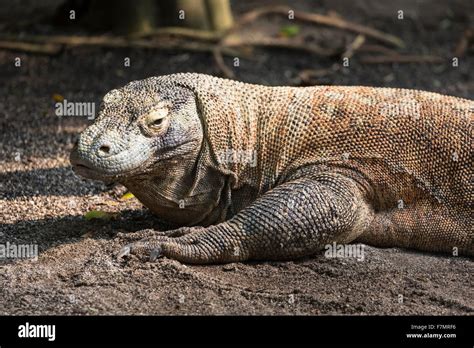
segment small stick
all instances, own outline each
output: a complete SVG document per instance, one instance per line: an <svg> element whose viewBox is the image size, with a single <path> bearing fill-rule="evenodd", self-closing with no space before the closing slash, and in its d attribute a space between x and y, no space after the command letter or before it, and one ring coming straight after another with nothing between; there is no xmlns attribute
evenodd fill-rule
<svg viewBox="0 0 474 348"><path fill-rule="evenodd" d="M357 50L359 50L362 45L364 44L365 40L365 36L361 35L358 35L354 40L347 48L345 52L343 53L341 57L346 58L351 58Z"/></svg>
<svg viewBox="0 0 474 348"><path fill-rule="evenodd" d="M444 61L444 59L438 56L432 56L426 55L428 56L416 55L393 55L389 56L385 55L379 56L369 56L361 57L360 62L368 64L378 64L401 63L440 63Z"/></svg>
<svg viewBox="0 0 474 348"><path fill-rule="evenodd" d="M225 77L233 79L235 76L234 72L229 68L226 66L224 60L222 52L222 47L218 46L213 50L213 56L217 66L221 70Z"/></svg>
<svg viewBox="0 0 474 348"><path fill-rule="evenodd" d="M54 44L42 44L32 43L13 41L0 41L0 48L2 48L21 51L28 52L46 54L54 55L58 54L61 50L61 46Z"/></svg>
<svg viewBox="0 0 474 348"><path fill-rule="evenodd" d="M455 58L456 57L463 57L466 52L470 43L474 37L474 30L472 29L467 29L463 34L461 38L456 46L454 53Z"/></svg>
<svg viewBox="0 0 474 348"><path fill-rule="evenodd" d="M124 37L100 36L21 36L26 41L20 41L10 36L0 35L0 47L3 48L20 50L30 52L37 52L49 54L57 54L62 47L93 46L97 46L117 48L131 47L155 49L181 49L200 52L213 52L215 45L213 44L205 43L197 41L167 40L128 39ZM222 54L236 56L238 52L230 48L222 47Z"/></svg>
<svg viewBox="0 0 474 348"><path fill-rule="evenodd" d="M207 41L217 41L221 39L223 34L222 32L217 32L213 31L192 29L183 27L165 27L161 28L156 28L149 32L129 35L129 38L154 38L164 36L178 36L191 39Z"/></svg>
<svg viewBox="0 0 474 348"><path fill-rule="evenodd" d="M300 71L297 78L294 82L296 82L300 85L316 85L317 83L317 79L321 77L322 77L336 73L339 69L339 65L334 65L325 69L320 69L316 70L308 69Z"/></svg>
<svg viewBox="0 0 474 348"><path fill-rule="evenodd" d="M225 38L221 43L222 48L223 47L250 46L255 46L270 47L290 49L305 51L315 54L323 56L334 56L338 52L331 49L327 49L314 44L307 44L284 38L263 37L257 39L247 40L235 37L231 38Z"/></svg>
<svg viewBox="0 0 474 348"><path fill-rule="evenodd" d="M381 53L385 55L399 55L401 54L397 51L393 49L387 48L387 47L375 44L363 44L359 49L360 52L370 52Z"/></svg>

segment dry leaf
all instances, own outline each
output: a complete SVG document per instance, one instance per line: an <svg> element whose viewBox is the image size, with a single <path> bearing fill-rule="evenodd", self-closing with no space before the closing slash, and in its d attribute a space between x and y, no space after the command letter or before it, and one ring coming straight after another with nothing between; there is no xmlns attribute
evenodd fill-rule
<svg viewBox="0 0 474 348"><path fill-rule="evenodd" d="M85 215L86 220L98 219L109 220L112 218L116 217L117 214L106 212L97 210L94 210L87 212Z"/></svg>
<svg viewBox="0 0 474 348"><path fill-rule="evenodd" d="M132 194L134 193L128 192L127 192L119 199L123 200L127 200L136 197Z"/></svg>
<svg viewBox="0 0 474 348"><path fill-rule="evenodd" d="M61 102L65 99L64 98L62 95L58 94L53 94L53 96L52 96L54 101L57 102Z"/></svg>

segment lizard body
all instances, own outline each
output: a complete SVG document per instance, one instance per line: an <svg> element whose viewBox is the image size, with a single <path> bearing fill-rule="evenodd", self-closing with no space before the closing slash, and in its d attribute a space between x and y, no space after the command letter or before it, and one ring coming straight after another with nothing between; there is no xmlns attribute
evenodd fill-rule
<svg viewBox="0 0 474 348"><path fill-rule="evenodd" d="M175 74L136 81L107 94L96 122L83 132L70 158L77 172L93 179L121 182L146 206L166 221L185 226L178 229L164 232L151 231L148 237L123 249L120 254L150 252L153 258L162 255L193 263L231 262L252 259L289 259L314 254L331 242L346 243L356 241L383 247L403 247L435 252L453 252L453 247L463 254L474 255L474 234L472 227L473 172L472 129L474 101L416 90L364 87L327 86L307 87L269 87L249 84L198 74Z"/></svg>

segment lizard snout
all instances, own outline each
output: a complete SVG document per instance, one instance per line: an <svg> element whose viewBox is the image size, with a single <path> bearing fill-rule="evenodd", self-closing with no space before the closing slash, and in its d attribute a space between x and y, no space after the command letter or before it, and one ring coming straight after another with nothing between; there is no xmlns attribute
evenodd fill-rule
<svg viewBox="0 0 474 348"><path fill-rule="evenodd" d="M108 132L98 137L92 142L91 146L91 150L94 155L98 158L105 158L113 156L118 154L123 151L127 149L127 143L122 134L122 136L114 132Z"/></svg>
<svg viewBox="0 0 474 348"><path fill-rule="evenodd" d="M146 161L153 157L154 149L151 140L137 133L129 133L114 129L104 130L95 124L84 130L80 137L78 143L73 149L70 158L71 163L75 172L82 176L94 179L107 180L111 177L116 178L121 175L126 175L131 171L141 167Z"/></svg>
<svg viewBox="0 0 474 348"><path fill-rule="evenodd" d="M115 154L114 148L115 150L116 146L115 148L110 142L103 142L98 145L98 149L97 150L98 156L103 157L107 157L111 155Z"/></svg>

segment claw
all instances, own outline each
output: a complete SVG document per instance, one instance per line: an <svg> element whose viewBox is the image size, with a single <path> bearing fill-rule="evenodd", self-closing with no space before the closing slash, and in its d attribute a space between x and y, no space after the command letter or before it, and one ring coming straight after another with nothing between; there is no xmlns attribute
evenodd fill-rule
<svg viewBox="0 0 474 348"><path fill-rule="evenodd" d="M117 259L121 259L125 256L129 255L131 251L131 244L124 246L119 252L117 255Z"/></svg>
<svg viewBox="0 0 474 348"><path fill-rule="evenodd" d="M150 261L156 261L156 259L162 256L162 251L161 247L157 246L157 247L151 250L150 255Z"/></svg>

